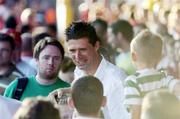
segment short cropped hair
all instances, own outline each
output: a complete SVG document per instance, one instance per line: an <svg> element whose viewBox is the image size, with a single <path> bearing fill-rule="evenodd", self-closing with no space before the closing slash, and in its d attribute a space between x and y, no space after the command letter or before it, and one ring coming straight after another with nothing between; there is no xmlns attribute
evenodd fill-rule
<svg viewBox="0 0 180 119"><path fill-rule="evenodd" d="M81 21L75 21L74 23L73 21L71 25L70 23L70 25L66 30L65 32L66 36L66 41L68 42L70 40L76 40L82 38L88 38L90 44L92 44L94 46L97 41L99 41L99 39L97 35L94 27L89 23Z"/></svg>
<svg viewBox="0 0 180 119"><path fill-rule="evenodd" d="M17 24L17 20L16 20L15 16L11 15L13 16L9 16L5 22L6 29L7 28L17 29L16 28Z"/></svg>
<svg viewBox="0 0 180 119"><path fill-rule="evenodd" d="M177 97L173 94L166 90L158 90L151 92L147 94L143 100L142 107L141 119L180 119L180 112L179 114L180 107L180 103Z"/></svg>
<svg viewBox="0 0 180 119"><path fill-rule="evenodd" d="M132 25L127 21L125 20L118 20L111 25L112 31L116 36L118 33L121 33L125 39L129 42L131 42L132 38L133 40L133 33L134 35L133 31L134 33Z"/></svg>
<svg viewBox="0 0 180 119"><path fill-rule="evenodd" d="M8 42L9 43L12 50L16 49L15 48L15 43L13 37L12 37L9 35L2 33L0 33L0 42Z"/></svg>
<svg viewBox="0 0 180 119"><path fill-rule="evenodd" d="M135 52L138 56L139 63L140 62L141 62L145 64L152 65L156 65L160 60L162 56L163 43L160 37L160 36L154 34L148 30L144 30L138 34L132 41L130 45L131 49L131 52Z"/></svg>
<svg viewBox="0 0 180 119"><path fill-rule="evenodd" d="M42 39L35 45L34 50L34 54L33 52L34 58L39 59L39 56L42 50L48 45L52 45L58 48L61 53L62 57L63 60L64 58L64 54L65 52L63 47L59 41L50 37L46 37Z"/></svg>
<svg viewBox="0 0 180 119"><path fill-rule="evenodd" d="M22 102L22 106L19 109L14 116L14 119L53 119L51 118L56 119L60 119L60 115L58 109L48 100L44 97L36 97L32 98L28 98L26 99Z"/></svg>
<svg viewBox="0 0 180 119"><path fill-rule="evenodd" d="M83 115L93 115L98 113L101 107L102 102L103 98L103 86L101 82L96 78L92 76L86 76L77 80L72 86L72 99L74 103L74 105L78 112L79 113Z"/></svg>
<svg viewBox="0 0 180 119"><path fill-rule="evenodd" d="M102 44L104 43L102 42L107 42L106 39L107 41L106 36L107 38L107 33L108 23L104 20L97 18L99 19L97 19L92 22L92 26L95 28L97 36L99 37L101 45Z"/></svg>
<svg viewBox="0 0 180 119"><path fill-rule="evenodd" d="M33 49L37 43L42 39L46 37L51 37L48 33L44 32L39 34L38 34L34 36L32 40L32 43Z"/></svg>
<svg viewBox="0 0 180 119"><path fill-rule="evenodd" d="M93 27L98 26L100 27L99 31L100 29L99 34L99 38L101 34L101 38L103 34L104 36L107 32L108 25L106 21L101 19L97 19L92 22L92 26L95 26ZM97 34L98 36L98 33Z"/></svg>

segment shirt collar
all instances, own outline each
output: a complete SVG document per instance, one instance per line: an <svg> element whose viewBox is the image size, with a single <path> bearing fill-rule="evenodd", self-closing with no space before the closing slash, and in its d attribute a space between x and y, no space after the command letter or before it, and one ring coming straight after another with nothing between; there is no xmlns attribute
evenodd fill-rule
<svg viewBox="0 0 180 119"><path fill-rule="evenodd" d="M137 72L141 74L143 74L147 72L156 72L158 71L154 68L146 68L144 69L138 70Z"/></svg>
<svg viewBox="0 0 180 119"><path fill-rule="evenodd" d="M95 76L99 78L99 79L103 79L102 76L104 76L104 72L105 74L104 69L105 71L107 64L106 66L107 62L103 56L102 55L102 59L94 75Z"/></svg>

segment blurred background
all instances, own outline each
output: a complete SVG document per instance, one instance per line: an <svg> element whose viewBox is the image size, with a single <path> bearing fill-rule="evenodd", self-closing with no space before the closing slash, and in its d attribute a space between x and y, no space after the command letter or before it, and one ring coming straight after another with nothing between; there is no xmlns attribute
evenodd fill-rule
<svg viewBox="0 0 180 119"><path fill-rule="evenodd" d="M117 40L112 40L118 38L111 34L112 29L111 25L115 22L119 20L124 20L131 24L133 28L133 37L137 35L141 30L145 29L149 29L153 32L157 34L161 35L164 43L164 55L158 67L164 69L168 69L170 73L179 78L180 72L180 52L179 54L180 44L180 0L0 0L0 30L7 32L7 27L6 23L11 24L10 27L13 26L15 31L20 33L22 39L27 38L27 34L23 36L24 33L29 33L31 39L32 37L32 48L37 41L33 39L35 39L38 34L46 33L53 37L57 37L63 44L66 50L64 31L67 26L73 21L82 20L90 22L94 22L95 20L100 19L106 22L107 33L105 33L101 39L105 39L102 44L102 46L107 48L110 52L111 62L118 65L115 60L118 55L116 54L122 54L122 47L119 47L122 42L118 45ZM16 20L16 26L14 27L11 20L7 21L10 16L13 16ZM101 38L101 31L96 30Z"/></svg>

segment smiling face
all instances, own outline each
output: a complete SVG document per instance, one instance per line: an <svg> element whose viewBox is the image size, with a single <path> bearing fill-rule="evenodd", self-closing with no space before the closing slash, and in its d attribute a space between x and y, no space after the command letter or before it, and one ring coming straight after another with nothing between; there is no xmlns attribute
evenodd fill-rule
<svg viewBox="0 0 180 119"><path fill-rule="evenodd" d="M41 52L39 56L39 59L37 59L38 68L38 72L39 76L43 78L48 80L56 78L58 74L60 67L60 65L62 61L62 55L59 49L55 46L51 45L47 45Z"/></svg>
<svg viewBox="0 0 180 119"><path fill-rule="evenodd" d="M73 39L68 41L67 43L68 49L69 54L76 66L80 69L86 71L91 70L93 68L97 61L97 57L98 55L97 51L99 47L99 45L97 41L94 47L93 45L89 43L87 38L81 38L79 39L73 40Z"/></svg>

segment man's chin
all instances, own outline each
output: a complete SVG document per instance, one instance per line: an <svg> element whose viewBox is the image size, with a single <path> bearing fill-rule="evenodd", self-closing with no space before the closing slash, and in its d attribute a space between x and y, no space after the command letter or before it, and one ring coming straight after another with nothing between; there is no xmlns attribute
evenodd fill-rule
<svg viewBox="0 0 180 119"><path fill-rule="evenodd" d="M45 75L44 78L48 80L52 80L58 77L56 76L58 75L52 74L50 75Z"/></svg>

